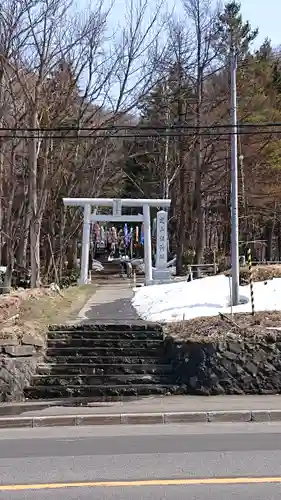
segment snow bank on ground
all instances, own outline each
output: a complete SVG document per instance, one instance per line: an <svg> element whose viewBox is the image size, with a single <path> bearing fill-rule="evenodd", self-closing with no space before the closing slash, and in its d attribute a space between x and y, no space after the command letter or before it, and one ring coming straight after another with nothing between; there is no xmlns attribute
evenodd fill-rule
<svg viewBox="0 0 281 500"><path fill-rule="evenodd" d="M230 293L229 278L221 275L199 279L191 282L180 282L169 284L147 286L135 289L135 295L132 302L139 315L144 319L150 321L171 322L191 319L204 316L214 316L220 313L230 313ZM258 282L254 284L254 289L255 311L264 311L281 310L281 278L277 278L266 282ZM251 312L250 295L250 290L249 286L244 286L240 288L240 299L243 303L233 308L233 312Z"/></svg>

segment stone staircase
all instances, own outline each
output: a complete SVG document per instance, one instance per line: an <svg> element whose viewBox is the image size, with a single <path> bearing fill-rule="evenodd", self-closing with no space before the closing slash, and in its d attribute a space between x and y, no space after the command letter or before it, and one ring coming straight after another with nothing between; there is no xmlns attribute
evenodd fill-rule
<svg viewBox="0 0 281 500"><path fill-rule="evenodd" d="M106 253L99 255L98 260L103 266L105 268L101 271L91 270L91 279L93 282L97 280L100 281L111 281L113 280L123 282L128 281L133 283L133 278L128 280L126 274L121 274L121 268L120 261L116 260L108 261L108 254ZM137 272L135 278L136 276L136 284L140 285L144 283L144 275Z"/></svg>
<svg viewBox="0 0 281 500"><path fill-rule="evenodd" d="M104 268L102 271L98 271L92 270L91 273L91 277L93 281L93 278L104 279L109 279L115 276L116 277L120 277L120 272L121 270L120 263L115 261L111 262L106 260L100 259L100 263L102 264Z"/></svg>
<svg viewBox="0 0 281 500"><path fill-rule="evenodd" d="M125 324L55 326L50 328L48 338L48 344L44 363L39 365L37 375L33 377L31 385L25 392L26 397L30 399L83 398L90 398L94 401L153 395L161 395L169 393L172 389L171 380L172 368L170 364L165 363L165 345L161 326L140 323L131 325Z"/></svg>

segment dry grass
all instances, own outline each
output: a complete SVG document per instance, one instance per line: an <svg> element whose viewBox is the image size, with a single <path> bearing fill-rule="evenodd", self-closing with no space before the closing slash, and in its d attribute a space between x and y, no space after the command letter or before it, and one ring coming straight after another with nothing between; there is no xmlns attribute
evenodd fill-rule
<svg viewBox="0 0 281 500"><path fill-rule="evenodd" d="M281 278L281 265L260 265L252 267L252 272L253 280L257 282L260 281L264 281L269 280L275 278ZM249 278L250 274L249 270L247 266L240 268L240 283L244 285L249 283ZM231 276L231 270L224 272L225 276Z"/></svg>
<svg viewBox="0 0 281 500"><path fill-rule="evenodd" d="M81 310L88 299L95 293L97 286L93 284L82 286L70 287L59 293L53 290L47 289L30 290L15 292L9 295L0 297L0 337L15 337L20 338L24 332L34 336L44 338L49 324L55 324L64 323L76 315Z"/></svg>
<svg viewBox="0 0 281 500"><path fill-rule="evenodd" d="M222 316L206 317L196 318L185 322L169 324L165 326L165 333L172 336L178 340L185 340L205 342L213 340L224 340L234 338L251 338L264 337L274 334L274 330L268 330L267 328L281 328L281 311L275 311L271 312L258 312L253 316L249 313L243 313L235 314L232 319L230 315Z"/></svg>
<svg viewBox="0 0 281 500"><path fill-rule="evenodd" d="M86 302L95 292L97 287L93 284L70 287L64 290L59 295L58 293L43 297L39 301L32 298L23 302L21 309L22 318L23 318L27 321L36 321L45 325L56 323L57 324L64 323L81 310Z"/></svg>
<svg viewBox="0 0 281 500"><path fill-rule="evenodd" d="M249 313L236 313L231 319L230 315L222 317L221 316L196 318L188 321L170 324L165 327L166 333L180 340L204 341L225 339L230 336L253 338L264 336L272 334L272 330L266 328L281 328L281 311L275 311L273 312L259 312L255 313L254 317ZM259 265L252 268L253 281L266 281L275 278L281 278L281 265ZM245 285L249 283L250 272L247 266L240 268L240 284ZM231 270L224 273L227 277L231 275Z"/></svg>
<svg viewBox="0 0 281 500"><path fill-rule="evenodd" d="M170 324L165 327L166 333L179 340L188 340L204 342L212 340L224 340L228 337L236 336L236 338L249 337L255 338L273 335L272 331L266 328L281 328L281 311L267 312L258 312L253 316L249 313L235 314L232 319L231 316L218 316L198 318L183 322ZM253 266L252 271L253 281L266 281L275 278L281 278L281 265L261 265L259 266ZM240 284L244 285L248 284L250 275L249 268L246 266L240 268ZM227 277L231 275L231 271L227 271L224 273Z"/></svg>

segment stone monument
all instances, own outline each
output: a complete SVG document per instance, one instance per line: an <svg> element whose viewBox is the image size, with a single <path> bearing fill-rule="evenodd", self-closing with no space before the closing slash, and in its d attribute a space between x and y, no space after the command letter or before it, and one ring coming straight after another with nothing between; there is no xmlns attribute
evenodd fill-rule
<svg viewBox="0 0 281 500"><path fill-rule="evenodd" d="M170 282L170 274L169 270L167 266L168 248L168 212L163 210L159 210L157 214L156 233L156 266L153 270L153 280L159 282Z"/></svg>

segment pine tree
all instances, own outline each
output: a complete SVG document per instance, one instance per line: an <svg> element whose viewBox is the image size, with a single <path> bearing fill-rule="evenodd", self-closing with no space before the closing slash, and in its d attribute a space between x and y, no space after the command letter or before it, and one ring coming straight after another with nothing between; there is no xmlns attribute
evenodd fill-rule
<svg viewBox="0 0 281 500"><path fill-rule="evenodd" d="M275 91L279 94L281 94L281 70L279 62L274 62L272 70L272 85Z"/></svg>
<svg viewBox="0 0 281 500"><path fill-rule="evenodd" d="M177 157L177 137L167 137L169 132L166 128L174 126L192 124L194 119L191 109L193 94L191 86L183 68L180 70L183 74L179 93L177 67L173 63L166 76L142 101L139 107L140 112L139 125L146 127L145 135L147 131L147 127L151 127L151 137L141 137L137 137L135 142L127 141L124 145L126 161L125 166L124 196L131 197L137 196L156 197L162 198L165 194L165 176L167 172L165 166L166 161L169 170L168 175L170 180L178 162ZM182 103L182 111L179 117L178 104L180 99ZM190 139L184 137L185 147Z"/></svg>
<svg viewBox="0 0 281 500"><path fill-rule="evenodd" d="M231 1L225 5L223 12L218 16L217 31L217 41L221 48L222 53L228 54L232 43L233 44L239 56L243 58L248 55L250 45L256 38L258 34L258 29L253 29L248 21L243 21L241 10L241 4L235 1Z"/></svg>

